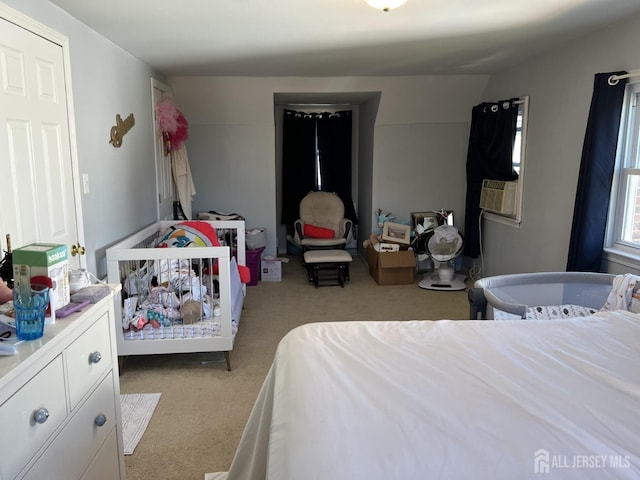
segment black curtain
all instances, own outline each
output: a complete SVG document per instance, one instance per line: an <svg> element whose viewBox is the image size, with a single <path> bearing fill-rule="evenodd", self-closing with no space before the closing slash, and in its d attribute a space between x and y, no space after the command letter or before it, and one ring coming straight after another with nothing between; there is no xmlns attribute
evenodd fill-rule
<svg viewBox="0 0 640 480"><path fill-rule="evenodd" d="M308 192L315 190L316 126L316 119L314 115L285 109L283 121L283 141L282 180L282 207L281 224L292 225L295 220L299 218L299 202Z"/></svg>
<svg viewBox="0 0 640 480"><path fill-rule="evenodd" d="M575 203L567 265L567 271L579 271L600 272L608 209L614 170L618 136L622 110L626 80L611 85L607 82L611 76L624 74L627 72L597 73L594 80L594 88L583 146Z"/></svg>
<svg viewBox="0 0 640 480"><path fill-rule="evenodd" d="M509 181L517 180L518 176L512 165L512 156L515 137L518 111L517 98L493 103L482 103L473 107L468 148L466 171L467 188L466 197L465 224L465 243L464 254L472 258L477 258L480 253L480 235L479 231L480 213L480 198L483 179L489 179Z"/></svg>
<svg viewBox="0 0 640 480"><path fill-rule="evenodd" d="M322 114L318 116L317 123L318 146L322 184L322 190L336 193L344 203L345 209L345 217L357 224L357 219L352 197L352 111L341 111L330 114Z"/></svg>
<svg viewBox="0 0 640 480"><path fill-rule="evenodd" d="M316 137L322 182L322 190L336 193L345 204L345 217L357 223L356 214L352 198L352 160L351 156L352 142L352 111L343 111L332 113L305 113L285 109L283 123L282 217L281 224L292 225L295 220L299 218L299 203L306 194L313 190L317 190L316 167Z"/></svg>

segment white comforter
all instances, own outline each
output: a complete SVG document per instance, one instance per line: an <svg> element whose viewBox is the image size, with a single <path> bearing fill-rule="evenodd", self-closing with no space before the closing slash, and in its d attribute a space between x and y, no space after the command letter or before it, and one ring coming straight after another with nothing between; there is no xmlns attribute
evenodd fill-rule
<svg viewBox="0 0 640 480"><path fill-rule="evenodd" d="M310 324L291 331L280 344L228 474L208 474L207 478L293 480L527 479L640 479L640 317L626 312L604 312L595 317L549 321L466 321L346 322Z"/></svg>

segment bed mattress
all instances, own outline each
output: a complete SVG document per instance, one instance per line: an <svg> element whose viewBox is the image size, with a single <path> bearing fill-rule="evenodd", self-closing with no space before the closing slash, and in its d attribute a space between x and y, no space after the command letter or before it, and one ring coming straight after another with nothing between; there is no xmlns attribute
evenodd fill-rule
<svg viewBox="0 0 640 480"><path fill-rule="evenodd" d="M604 312L592 317L544 321L454 321L344 322L309 324L293 330L281 341L228 473L211 474L206 478L294 480L333 479L403 480L448 479L638 479L640 474L640 317L627 312Z"/></svg>

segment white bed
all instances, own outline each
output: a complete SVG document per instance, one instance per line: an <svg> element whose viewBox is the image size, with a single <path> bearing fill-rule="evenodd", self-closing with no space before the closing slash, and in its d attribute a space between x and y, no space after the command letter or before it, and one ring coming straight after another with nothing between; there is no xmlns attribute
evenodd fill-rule
<svg viewBox="0 0 640 480"><path fill-rule="evenodd" d="M527 479L640 479L640 316L618 310L591 317L546 321L454 321L342 322L309 324L293 330L283 339L245 429L229 472L207 474L206 479L249 480L336 480Z"/></svg>

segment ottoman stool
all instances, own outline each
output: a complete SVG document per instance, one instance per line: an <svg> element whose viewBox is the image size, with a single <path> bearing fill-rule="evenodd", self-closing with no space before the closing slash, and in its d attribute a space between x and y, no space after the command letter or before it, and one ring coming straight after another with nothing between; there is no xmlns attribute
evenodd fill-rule
<svg viewBox="0 0 640 480"><path fill-rule="evenodd" d="M320 286L325 286L338 285L344 288L344 282L349 280L349 264L352 260L352 255L345 250L333 249L329 250L309 250L304 253L304 260L309 276L309 281L313 282L316 288ZM321 285L320 282L328 281L332 283L325 285Z"/></svg>

